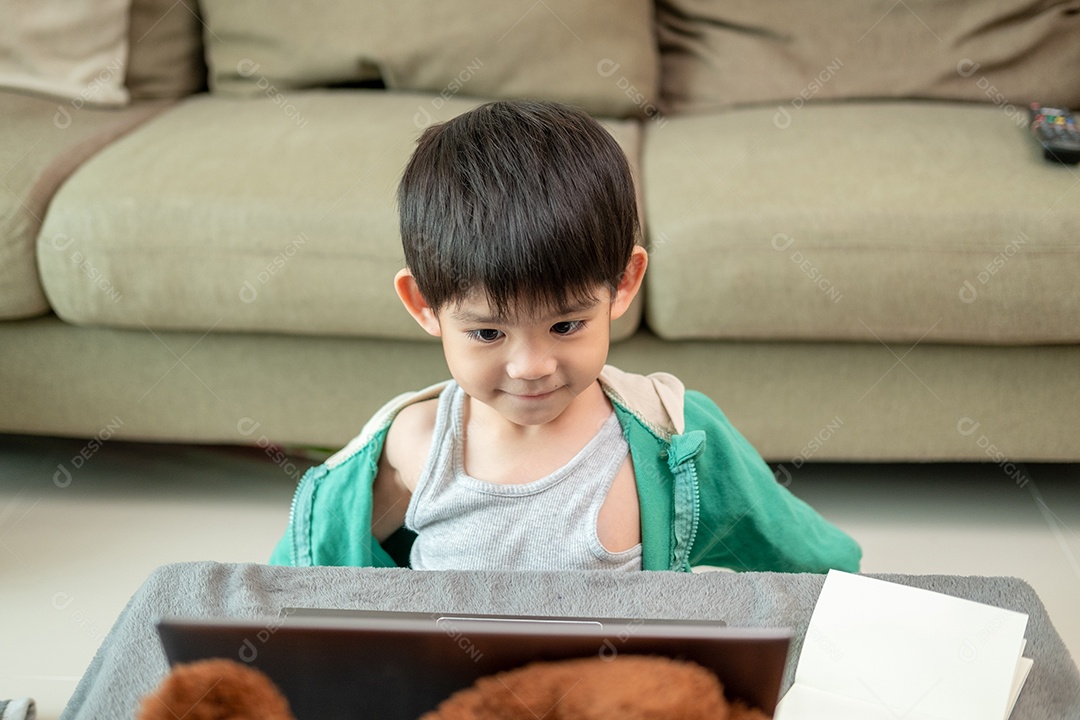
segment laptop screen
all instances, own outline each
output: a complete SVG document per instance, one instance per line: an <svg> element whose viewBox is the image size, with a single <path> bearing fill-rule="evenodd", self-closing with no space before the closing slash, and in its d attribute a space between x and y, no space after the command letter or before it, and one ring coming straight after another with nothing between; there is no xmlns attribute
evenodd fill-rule
<svg viewBox="0 0 1080 720"><path fill-rule="evenodd" d="M247 663L267 674L285 694L297 719L352 719L372 715L389 720L414 720L457 691L469 687L480 677L524 666L532 661L591 657L614 658L620 654L657 655L693 661L716 673L728 695L772 714L778 700L792 633L786 629L728 628L721 622L635 619L579 618L343 611L311 611L292 609L285 615L265 620L164 619L157 627L170 664L220 657Z"/></svg>

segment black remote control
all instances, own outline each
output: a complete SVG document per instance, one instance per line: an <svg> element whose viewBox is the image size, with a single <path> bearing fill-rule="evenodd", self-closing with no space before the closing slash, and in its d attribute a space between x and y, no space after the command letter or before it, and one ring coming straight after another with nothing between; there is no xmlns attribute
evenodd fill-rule
<svg viewBox="0 0 1080 720"><path fill-rule="evenodd" d="M1064 109L1045 107L1037 103L1032 103L1030 107L1030 130L1042 146L1045 158L1067 164L1080 163L1080 133L1075 116L1068 110Z"/></svg>

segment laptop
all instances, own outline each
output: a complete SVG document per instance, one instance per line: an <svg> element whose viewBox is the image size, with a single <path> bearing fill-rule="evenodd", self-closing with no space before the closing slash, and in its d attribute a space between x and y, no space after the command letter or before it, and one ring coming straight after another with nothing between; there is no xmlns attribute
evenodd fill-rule
<svg viewBox="0 0 1080 720"><path fill-rule="evenodd" d="M279 617L257 620L165 618L158 623L158 633L170 665L210 658L228 658L246 663L268 674L286 696L297 720L349 720L370 716L393 720L415 720L457 691L468 687L483 676L520 667L534 661L589 657L613 658L622 653L664 656L694 661L717 674L729 699L739 698L771 715L777 704L791 639L790 629L732 628L719 621L479 615L287 608Z"/></svg>

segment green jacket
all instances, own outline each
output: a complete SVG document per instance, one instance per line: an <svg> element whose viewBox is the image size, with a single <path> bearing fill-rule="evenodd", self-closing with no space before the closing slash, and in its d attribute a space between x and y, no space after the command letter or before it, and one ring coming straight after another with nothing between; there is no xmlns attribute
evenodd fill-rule
<svg viewBox="0 0 1080 720"><path fill-rule="evenodd" d="M613 405L630 448L640 504L643 569L685 571L702 564L739 570L824 573L831 568L857 573L862 552L857 543L780 485L761 457L707 396L686 389L671 374L633 375L607 366L599 378L602 386ZM381 544L371 535L372 488L387 431L398 411L410 403L438 397L446 383L397 397L378 411L355 439L323 464L306 472L294 496L287 532L272 553L272 565L407 566L413 534L404 527Z"/></svg>

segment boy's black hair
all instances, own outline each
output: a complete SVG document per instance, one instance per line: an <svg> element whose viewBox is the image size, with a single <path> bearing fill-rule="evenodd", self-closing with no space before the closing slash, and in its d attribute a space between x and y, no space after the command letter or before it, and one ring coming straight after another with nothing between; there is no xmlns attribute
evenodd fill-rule
<svg viewBox="0 0 1080 720"><path fill-rule="evenodd" d="M634 184L627 159L616 142L601 125L580 109L547 101L501 101L486 104L425 130L405 170L398 192L401 233L406 263L427 303L435 310L481 291L499 316L513 316L517 311L560 310L580 301L595 302L597 289L605 285L613 292L630 259L639 228Z"/></svg>

